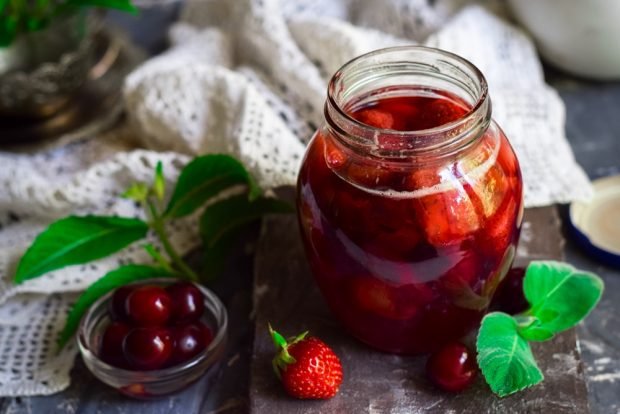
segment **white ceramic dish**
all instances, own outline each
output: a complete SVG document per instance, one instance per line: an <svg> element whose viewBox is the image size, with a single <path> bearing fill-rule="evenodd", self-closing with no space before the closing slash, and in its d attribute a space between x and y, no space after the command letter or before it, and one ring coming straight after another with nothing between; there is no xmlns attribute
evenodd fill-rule
<svg viewBox="0 0 620 414"><path fill-rule="evenodd" d="M533 35L540 53L550 63L571 73L579 75L603 80L620 79L620 1L616 0L508 0L517 20Z"/></svg>
<svg viewBox="0 0 620 414"><path fill-rule="evenodd" d="M594 197L588 202L573 202L570 207L570 219L576 240L588 251L609 264L620 266L620 175L600 179L593 181Z"/></svg>

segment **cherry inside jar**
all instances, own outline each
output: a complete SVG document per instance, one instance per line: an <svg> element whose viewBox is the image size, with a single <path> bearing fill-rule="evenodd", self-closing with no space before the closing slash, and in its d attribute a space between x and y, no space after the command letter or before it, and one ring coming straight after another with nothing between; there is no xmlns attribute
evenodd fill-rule
<svg viewBox="0 0 620 414"><path fill-rule="evenodd" d="M326 123L316 133L309 146L299 175L297 204L302 237L314 277L333 313L350 333L369 345L388 352L411 354L430 352L465 335L479 323L496 289L512 263L518 238L522 213L522 183L518 162L503 132L492 120L486 82L479 70L462 58L440 50L418 47L382 49L348 62L330 81L325 111Z"/></svg>

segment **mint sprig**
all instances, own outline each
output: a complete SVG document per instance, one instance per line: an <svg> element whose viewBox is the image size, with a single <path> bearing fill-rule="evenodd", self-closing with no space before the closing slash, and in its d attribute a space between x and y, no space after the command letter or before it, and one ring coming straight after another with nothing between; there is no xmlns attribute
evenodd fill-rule
<svg viewBox="0 0 620 414"><path fill-rule="evenodd" d="M477 338L478 364L486 381L494 393L503 397L540 383L544 377L536 363L528 341L544 341L552 339L555 334L571 328L584 319L600 300L604 289L603 281L593 273L580 271L567 264L553 261L534 261L528 266L523 283L524 295L530 305L529 309L518 315L513 316L500 312L489 313L483 319Z"/></svg>
<svg viewBox="0 0 620 414"><path fill-rule="evenodd" d="M486 316L480 329L477 342L478 356L478 363L487 382L495 393L501 396L508 395L538 383L543 380L543 375L537 365L528 342L519 334L516 319L502 312L493 312Z"/></svg>

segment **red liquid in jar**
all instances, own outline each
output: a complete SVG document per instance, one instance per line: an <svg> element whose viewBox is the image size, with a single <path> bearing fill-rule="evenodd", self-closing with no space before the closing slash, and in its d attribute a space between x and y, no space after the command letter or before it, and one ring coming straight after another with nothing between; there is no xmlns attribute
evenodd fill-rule
<svg viewBox="0 0 620 414"><path fill-rule="evenodd" d="M298 191L299 219L307 255L315 278L332 311L348 331L367 344L388 352L413 354L433 351L443 344L461 338L479 323L497 286L511 262L518 238L522 205L522 185L517 160L500 128L492 124L483 136L460 154L452 157L421 161L413 157L394 160L357 152L331 136L325 127L317 133L310 145L299 176ZM462 100L441 91L408 88L402 96L381 98L349 111L349 115L362 122L377 128L408 131L432 128L463 118L470 109ZM403 140L378 130L375 141L379 148L397 149L402 147Z"/></svg>

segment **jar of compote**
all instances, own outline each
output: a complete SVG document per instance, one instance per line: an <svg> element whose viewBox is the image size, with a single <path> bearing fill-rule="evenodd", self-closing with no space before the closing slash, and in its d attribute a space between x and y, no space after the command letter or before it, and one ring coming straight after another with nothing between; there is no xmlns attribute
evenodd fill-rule
<svg viewBox="0 0 620 414"><path fill-rule="evenodd" d="M491 103L485 78L475 66L461 57L438 49L413 46L377 50L346 63L330 80L325 108L325 121L309 144L298 178L297 201L300 225L306 253L315 279L332 312L349 332L362 341L383 351L406 354L430 353L443 344L462 337L479 324L499 283L505 275L513 260L523 212L522 182L518 161L505 135L491 117Z"/></svg>

